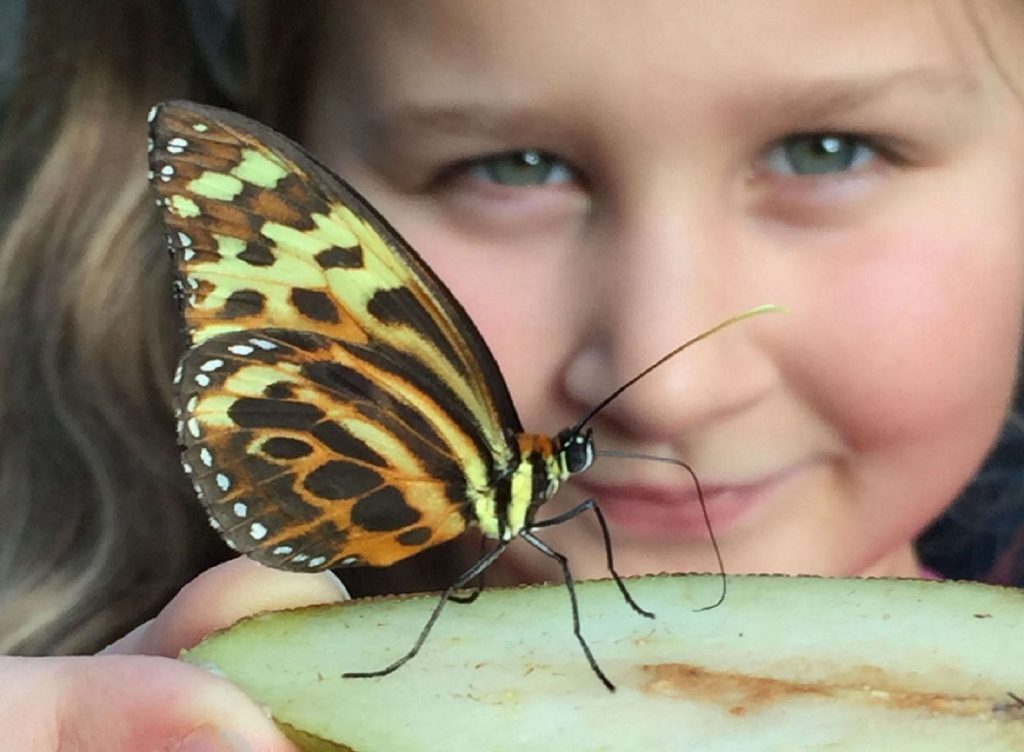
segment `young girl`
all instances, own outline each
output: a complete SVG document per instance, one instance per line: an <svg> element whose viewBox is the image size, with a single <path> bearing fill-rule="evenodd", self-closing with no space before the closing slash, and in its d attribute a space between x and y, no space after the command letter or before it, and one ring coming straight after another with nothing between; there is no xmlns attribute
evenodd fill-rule
<svg viewBox="0 0 1024 752"><path fill-rule="evenodd" d="M748 320L698 344L631 387L592 422L599 447L684 458L699 475L727 571L916 577L927 574L914 543L972 480L1005 427L1014 391L1024 298L1024 107L1024 6L1014 0L716 2L381 2L376 0L291 9L194 3L183 19L155 5L130 16L117 3L98 3L93 17L48 11L46 35L26 37L26 81L10 101L7 174L34 180L12 206L0 269L3 315L3 482L4 630L10 651L78 650L111 636L220 554L177 470L168 394L177 333L166 264L144 180L144 113L156 100L177 95L228 104L284 129L367 196L434 268L471 315L496 356L527 430L557 432L672 347L723 318L767 301L784 305L790 313ZM272 572L241 561L216 568L183 589L160 615L95 659L7 659L3 680L36 687L0 705L0 722L46 749L68 734L86 749L110 749L114 726L132 749L188 738L184 750L243 740L259 750L285 747L247 701L214 679L153 656L173 656L208 630L254 610L342 597L333 580ZM593 496L609 520L621 573L717 569L691 481L672 465L605 458L559 493L546 509L551 516ZM967 557L990 561L1016 530L985 529L984 552L966 554L956 519L980 520L979 508L1019 524L1019 506L971 494L930 549L953 550L962 568L941 570L947 577L974 574ZM600 529L586 516L543 532L580 578L605 575ZM464 542L371 583L352 579L362 590L435 587L478 552ZM492 583L555 578L551 562L525 546L512 548L493 570ZM204 75L187 76L193 45Z"/></svg>

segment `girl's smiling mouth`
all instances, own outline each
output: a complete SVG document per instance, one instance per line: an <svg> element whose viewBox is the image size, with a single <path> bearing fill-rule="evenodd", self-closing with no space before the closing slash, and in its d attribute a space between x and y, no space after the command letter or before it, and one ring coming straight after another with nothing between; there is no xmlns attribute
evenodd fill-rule
<svg viewBox="0 0 1024 752"><path fill-rule="evenodd" d="M700 482L707 513L706 520L696 485L689 481L681 481L677 484L655 484L639 483L621 484L594 482L585 477L572 479L571 484L586 495L595 499L608 519L629 534L645 538L682 541L706 540L708 536L708 520L716 535L721 535L750 514L770 502L784 485L817 463L809 460L788 464L779 469L745 480Z"/></svg>

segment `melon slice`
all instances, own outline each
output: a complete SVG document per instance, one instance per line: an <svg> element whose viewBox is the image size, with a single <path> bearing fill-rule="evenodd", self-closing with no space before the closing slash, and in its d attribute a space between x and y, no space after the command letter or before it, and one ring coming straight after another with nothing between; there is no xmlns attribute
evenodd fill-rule
<svg viewBox="0 0 1024 752"><path fill-rule="evenodd" d="M716 600L721 581L713 574L633 578L627 582L638 603L657 612L657 620L643 619L627 607L612 581L578 583L583 631L601 667L618 688L610 694L592 673L573 635L567 594L561 585L488 590L473 605L449 604L419 655L388 677L345 679L341 674L383 668L410 648L436 602L433 596L384 598L256 615L211 636L183 657L227 677L269 709L275 720L303 749L365 752L550 750L554 752L640 751L916 750L1024 750L1024 642L1024 595L1016 590L969 583L768 576L733 576L723 605L701 613L693 610Z"/></svg>

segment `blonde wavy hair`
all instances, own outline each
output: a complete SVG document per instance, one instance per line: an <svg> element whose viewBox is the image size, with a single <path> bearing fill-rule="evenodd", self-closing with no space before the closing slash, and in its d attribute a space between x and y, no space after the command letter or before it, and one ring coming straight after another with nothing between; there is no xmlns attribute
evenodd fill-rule
<svg viewBox="0 0 1024 752"><path fill-rule="evenodd" d="M91 651L152 613L189 577L219 559L223 550L208 529L180 470L170 409L169 378L182 345L169 291L171 274L146 181L146 112L153 103L171 97L218 98L198 58L182 3L90 0L81 3L35 2L28 4L23 50L0 138L0 174L8 179L0 199L0 467L0 643L3 652L27 654ZM281 12L270 1L246 3L241 33L249 61L248 89L260 92L261 118L271 119L296 93L276 85L287 66L289 27L308 21L303 13Z"/></svg>

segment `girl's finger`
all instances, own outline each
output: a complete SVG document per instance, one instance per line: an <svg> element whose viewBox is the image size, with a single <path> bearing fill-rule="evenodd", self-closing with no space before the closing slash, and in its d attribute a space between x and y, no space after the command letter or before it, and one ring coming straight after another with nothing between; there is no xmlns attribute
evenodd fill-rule
<svg viewBox="0 0 1024 752"><path fill-rule="evenodd" d="M228 626L244 616L265 611L347 600L348 596L343 584L332 573L304 574L271 569L241 557L208 570L184 587L157 617L137 628L105 649L102 654L118 654L135 653L171 657L177 657L181 650L192 646L212 631Z"/></svg>
<svg viewBox="0 0 1024 752"><path fill-rule="evenodd" d="M282 752L295 750L263 712L239 690L227 682L187 664L161 657L111 655L91 657L37 658L0 658L0 686L17 687L19 691L0 694L0 728L6 729L2 748L46 752L71 749L81 752L134 752L174 750L181 752L248 750L255 752Z"/></svg>

